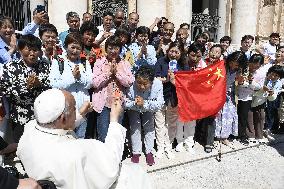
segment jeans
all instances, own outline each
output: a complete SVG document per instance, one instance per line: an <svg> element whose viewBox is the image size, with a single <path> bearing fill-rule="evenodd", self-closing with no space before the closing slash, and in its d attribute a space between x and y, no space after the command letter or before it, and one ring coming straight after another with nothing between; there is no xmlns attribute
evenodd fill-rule
<svg viewBox="0 0 284 189"><path fill-rule="evenodd" d="M86 131L87 125L87 121L85 121L79 125L75 130L75 132L78 138L83 139L85 138Z"/></svg>
<svg viewBox="0 0 284 189"><path fill-rule="evenodd" d="M106 107L104 107L101 113L98 113L97 120L97 139L102 142L105 142L105 139L107 135L110 122L110 113L111 109ZM119 119L118 123L122 124L123 114L123 112Z"/></svg>
<svg viewBox="0 0 284 189"><path fill-rule="evenodd" d="M278 110L280 105L280 96L279 96L273 101L267 101L266 122L266 128L264 129L272 130L276 130L278 128L279 120Z"/></svg>

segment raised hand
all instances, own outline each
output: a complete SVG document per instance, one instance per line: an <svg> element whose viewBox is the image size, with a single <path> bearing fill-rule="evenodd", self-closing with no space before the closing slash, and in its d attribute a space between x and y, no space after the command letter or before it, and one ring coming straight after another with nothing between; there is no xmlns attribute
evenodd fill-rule
<svg viewBox="0 0 284 189"><path fill-rule="evenodd" d="M139 106L143 106L144 104L144 99L142 97L138 96L136 96L135 101L136 105Z"/></svg>
<svg viewBox="0 0 284 189"><path fill-rule="evenodd" d="M110 118L110 122L118 122L119 118L122 113L122 111L123 111L121 98L113 96L113 99L111 107Z"/></svg>
<svg viewBox="0 0 284 189"><path fill-rule="evenodd" d="M75 79L79 79L81 75L80 74L79 65L76 65L73 70L72 73Z"/></svg>

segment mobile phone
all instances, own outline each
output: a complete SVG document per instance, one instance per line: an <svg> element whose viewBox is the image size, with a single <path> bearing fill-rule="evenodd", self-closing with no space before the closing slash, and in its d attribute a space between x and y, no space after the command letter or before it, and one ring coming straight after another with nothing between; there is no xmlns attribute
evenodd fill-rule
<svg viewBox="0 0 284 189"><path fill-rule="evenodd" d="M173 71L177 71L177 60L171 60L169 63L169 70Z"/></svg>
<svg viewBox="0 0 284 189"><path fill-rule="evenodd" d="M37 13L44 12L45 10L45 6L41 5L37 5L37 9L36 7Z"/></svg>

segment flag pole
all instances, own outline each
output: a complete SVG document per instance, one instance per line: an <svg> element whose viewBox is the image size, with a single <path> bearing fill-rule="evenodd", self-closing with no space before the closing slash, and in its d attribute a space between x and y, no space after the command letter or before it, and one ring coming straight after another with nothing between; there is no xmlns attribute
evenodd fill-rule
<svg viewBox="0 0 284 189"><path fill-rule="evenodd" d="M222 150L221 145L222 147L221 139L222 141L221 136L223 126L222 122L223 124L222 119L222 115L223 107L221 110L221 128L219 134L220 134L219 137L220 135L219 141L219 145L218 156L216 158L218 162L221 162Z"/></svg>

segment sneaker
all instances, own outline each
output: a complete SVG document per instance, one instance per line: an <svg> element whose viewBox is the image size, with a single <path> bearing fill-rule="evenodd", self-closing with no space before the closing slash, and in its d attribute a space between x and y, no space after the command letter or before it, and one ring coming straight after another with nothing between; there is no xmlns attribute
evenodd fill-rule
<svg viewBox="0 0 284 189"><path fill-rule="evenodd" d="M170 150L166 150L165 153L168 159L174 159L175 158L175 154Z"/></svg>
<svg viewBox="0 0 284 189"><path fill-rule="evenodd" d="M133 154L132 159L131 157L131 162L135 163L139 163L140 154Z"/></svg>
<svg viewBox="0 0 284 189"><path fill-rule="evenodd" d="M165 152L164 150L159 150L155 153L155 157L159 158L158 159L162 158Z"/></svg>
<svg viewBox="0 0 284 189"><path fill-rule="evenodd" d="M151 166L155 164L154 157L152 153L148 153L147 155L146 153L146 161L147 165Z"/></svg>
<svg viewBox="0 0 284 189"><path fill-rule="evenodd" d="M184 146L182 145L184 145L182 141L181 143L180 143L176 146L175 151L180 152L184 151Z"/></svg>

